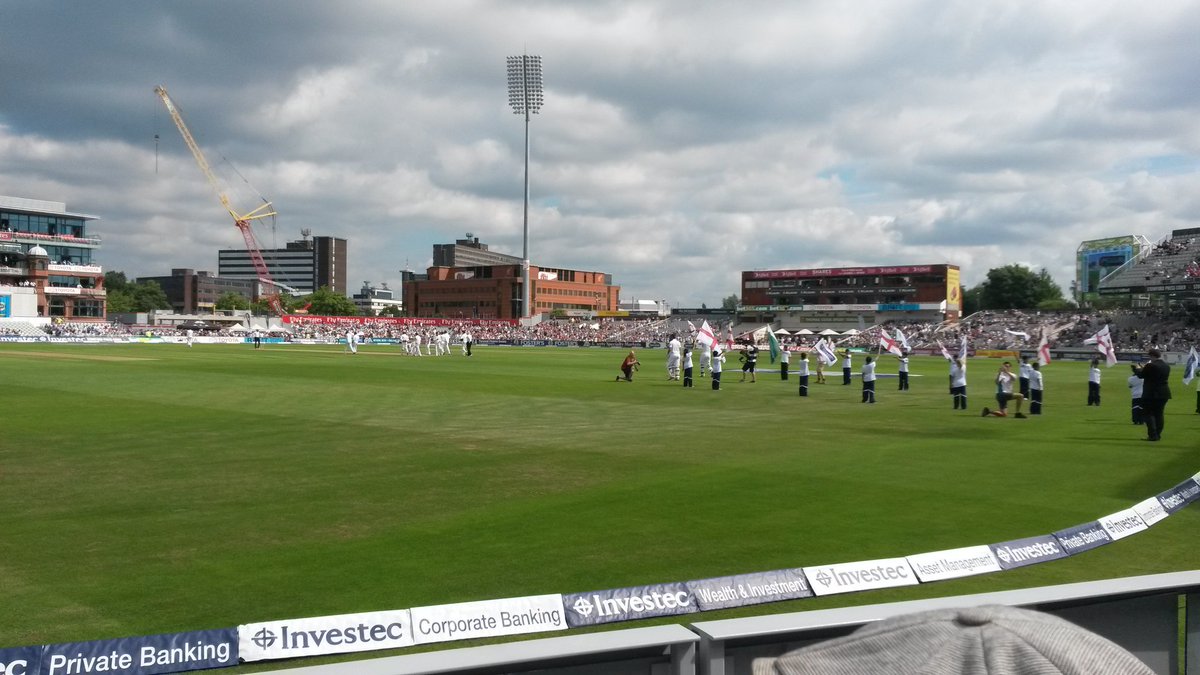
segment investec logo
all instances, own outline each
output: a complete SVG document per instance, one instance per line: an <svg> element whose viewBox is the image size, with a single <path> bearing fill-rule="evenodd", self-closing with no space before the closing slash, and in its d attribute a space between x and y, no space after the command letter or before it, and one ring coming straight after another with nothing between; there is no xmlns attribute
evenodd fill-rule
<svg viewBox="0 0 1200 675"><path fill-rule="evenodd" d="M1200 486L1194 480L1190 480L1158 496L1163 508L1169 513L1172 513L1200 497Z"/></svg>
<svg viewBox="0 0 1200 675"><path fill-rule="evenodd" d="M0 661L0 675L35 675L29 668L29 664L27 660L23 659L15 659L7 663Z"/></svg>
<svg viewBox="0 0 1200 675"><path fill-rule="evenodd" d="M828 595L870 589L918 584L917 578L905 558L895 558L818 567L804 568L804 573L817 595Z"/></svg>
<svg viewBox="0 0 1200 675"><path fill-rule="evenodd" d="M1056 559L1064 558L1067 554L1063 550L1057 539L1051 535L1042 535L1026 538L993 544L989 545L994 554L999 561L1001 568L1006 570Z"/></svg>
<svg viewBox="0 0 1200 675"><path fill-rule="evenodd" d="M594 609L597 617L604 617L637 613L659 612L687 607L691 604L691 598L687 592L680 591L671 593L652 593L623 597L602 598L598 595L593 595L591 601L585 597L579 597L571 607L583 617L590 617Z"/></svg>
<svg viewBox="0 0 1200 675"><path fill-rule="evenodd" d="M238 633L241 657L248 661L284 657L352 652L409 646L413 643L407 610L389 611L260 623L239 626Z"/></svg>
<svg viewBox="0 0 1200 675"><path fill-rule="evenodd" d="M1146 529L1147 525L1133 508L1111 514L1100 519L1100 523L1109 533L1114 540L1118 540Z"/></svg>
<svg viewBox="0 0 1200 675"><path fill-rule="evenodd" d="M633 618L689 613L695 611L694 598L688 590L681 586L659 586L601 591L577 595L569 605L572 610L587 623L596 623Z"/></svg>

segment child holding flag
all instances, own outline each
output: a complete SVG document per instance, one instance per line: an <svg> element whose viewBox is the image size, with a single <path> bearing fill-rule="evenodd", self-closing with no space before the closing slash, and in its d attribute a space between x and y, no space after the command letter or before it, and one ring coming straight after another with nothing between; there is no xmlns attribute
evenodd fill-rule
<svg viewBox="0 0 1200 675"><path fill-rule="evenodd" d="M1091 362L1089 371L1088 394L1087 405L1090 406L1100 406L1100 393L1101 371L1099 367L1099 358L1094 358Z"/></svg>
<svg viewBox="0 0 1200 675"><path fill-rule="evenodd" d="M806 352L801 352L800 354L797 371L799 378L799 387L798 392L801 397L808 397L809 375L809 367L808 356ZM818 363L820 362L818 358Z"/></svg>
<svg viewBox="0 0 1200 675"><path fill-rule="evenodd" d="M715 391L720 391L720 386L721 376L723 369L723 364L725 361L725 356L715 348L711 354L711 388Z"/></svg>

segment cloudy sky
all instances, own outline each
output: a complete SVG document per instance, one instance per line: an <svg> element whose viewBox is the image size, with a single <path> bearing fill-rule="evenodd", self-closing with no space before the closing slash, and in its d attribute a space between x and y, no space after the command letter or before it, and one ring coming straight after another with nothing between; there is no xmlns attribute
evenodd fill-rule
<svg viewBox="0 0 1200 675"><path fill-rule="evenodd" d="M240 246L240 239L152 89L165 84L238 206L248 210L264 195L280 212L274 228L259 229L263 247L297 238L301 228L349 239L349 285L398 281L400 268L430 265L432 246L473 232L497 251L521 253L524 123L507 106L505 57L526 52L544 59L545 104L531 124L531 254L534 264L611 272L625 299L662 299L679 306L715 305L738 288L741 270L848 265L948 263L961 265L968 287L1000 264L1046 267L1066 290L1073 276L1073 250L1085 239L1135 233L1155 240L1175 228L1200 225L1200 4L1193 0L1117 1L860 0L852 3L758 0L734 3L664 0L362 2L215 0L200 2L0 0L0 194L66 202L69 209L102 217L92 228L104 238L100 263L133 275L165 274L173 267L216 268L216 249Z"/></svg>

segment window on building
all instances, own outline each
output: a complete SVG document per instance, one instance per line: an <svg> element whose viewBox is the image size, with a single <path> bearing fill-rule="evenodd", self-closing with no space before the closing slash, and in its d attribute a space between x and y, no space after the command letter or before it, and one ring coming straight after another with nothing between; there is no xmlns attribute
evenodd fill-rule
<svg viewBox="0 0 1200 675"><path fill-rule="evenodd" d="M74 316L80 317L99 318L104 316L104 305L102 301L86 299L78 299L74 304Z"/></svg>

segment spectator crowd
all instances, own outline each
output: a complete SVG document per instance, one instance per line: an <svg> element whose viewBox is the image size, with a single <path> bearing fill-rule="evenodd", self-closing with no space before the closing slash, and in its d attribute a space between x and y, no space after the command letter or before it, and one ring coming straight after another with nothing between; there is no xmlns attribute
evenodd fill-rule
<svg viewBox="0 0 1200 675"><path fill-rule="evenodd" d="M936 348L937 344L957 344L963 334L974 349L995 349L1034 348L1044 330L1056 348L1084 347L1084 341L1107 324L1117 350L1143 351L1153 346L1166 351L1185 349L1200 342L1200 313L1183 308L1168 310L1117 310L1042 312L1016 310L979 312L956 323L931 321L895 322L828 336L841 347L875 347L880 327L892 334L899 328L913 349ZM366 339L400 340L403 336L421 335L425 344L436 334L449 332L457 341L468 332L475 342L561 342L594 344L667 343L673 335L687 342L706 317L675 317L670 318L574 320L546 320L530 327L503 323L474 324L414 321L406 323L367 320L360 323L294 323L270 333L288 340L302 339L335 342L352 327ZM126 325L114 322L56 322L40 327L45 335L60 337L184 336L187 329L166 326ZM738 343L754 340L761 345L767 343L760 324L729 325L721 322L710 324L722 344L731 337ZM797 348L812 347L822 336L816 331L811 335L778 335L780 344ZM214 328L194 331L196 335L243 336L245 329ZM0 337L24 334L0 323Z"/></svg>

